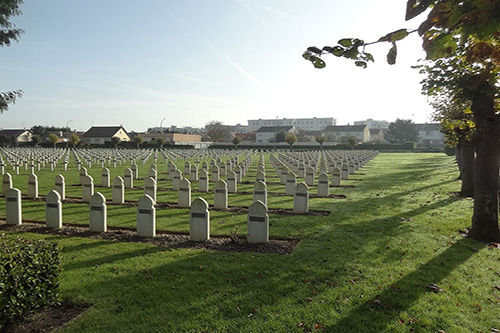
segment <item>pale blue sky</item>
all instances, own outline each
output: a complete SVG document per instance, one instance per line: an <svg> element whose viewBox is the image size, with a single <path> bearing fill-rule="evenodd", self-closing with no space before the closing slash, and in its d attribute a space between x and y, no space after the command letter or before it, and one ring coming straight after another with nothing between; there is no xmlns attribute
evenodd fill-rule
<svg viewBox="0 0 500 333"><path fill-rule="evenodd" d="M0 116L0 128L18 128L39 125L69 126L81 130L86 130L93 125L124 125L127 130L141 131L160 125L162 118L164 128L172 125L201 127L213 119L229 125L239 123L246 125L248 119L268 118L335 117L340 125L369 118L392 121L398 118L413 119L418 122L427 122L432 111L420 93L420 75L410 66L423 56L418 35L400 43L398 63L394 67L386 64L385 55L391 45L378 45L370 48L377 61L366 69L356 68L351 62L326 55L327 68L317 70L300 56L308 46L332 45L343 37L359 37L367 41L373 41L391 31L401 28L417 28L419 19L404 23L405 0L355 0L343 1L321 0L87 0L26 0L21 7L23 14L13 19L17 27L26 30L19 43L0 49L0 91L23 89L26 95Z"/></svg>

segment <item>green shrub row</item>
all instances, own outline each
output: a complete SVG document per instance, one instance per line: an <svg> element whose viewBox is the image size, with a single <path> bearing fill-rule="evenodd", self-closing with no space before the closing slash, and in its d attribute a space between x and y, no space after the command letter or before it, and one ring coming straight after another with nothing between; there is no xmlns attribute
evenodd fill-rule
<svg viewBox="0 0 500 333"><path fill-rule="evenodd" d="M61 258L58 244L42 240L29 240L1 233L0 238L0 330L8 323L21 320L38 309L59 303L58 289L59 285L59 275L61 271Z"/></svg>

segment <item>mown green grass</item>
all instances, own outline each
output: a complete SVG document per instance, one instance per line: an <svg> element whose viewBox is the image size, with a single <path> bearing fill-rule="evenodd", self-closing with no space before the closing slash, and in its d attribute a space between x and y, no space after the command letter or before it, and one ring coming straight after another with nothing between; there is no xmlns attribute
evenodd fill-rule
<svg viewBox="0 0 500 333"><path fill-rule="evenodd" d="M302 241L290 255L246 253L230 253L184 249L168 249L144 244L26 234L27 237L45 237L59 242L63 247L63 272L61 276L61 295L66 300L93 304L84 314L62 328L60 332L201 332L299 332L321 330L332 332L438 332L489 332L493 328L500 328L500 291L494 287L500 285L500 250L460 236L458 231L470 226L473 201L456 197L453 193L459 189L456 166L451 158L441 154L381 154L354 174L349 183L355 188L335 188L332 192L345 195L346 199L311 199L311 209L332 211L328 217L270 215L270 236L297 237ZM245 234L245 215L227 212L212 212L212 234L229 234L238 226L240 233ZM182 209L157 210L159 230L187 231L188 223ZM135 208L109 205L109 225L133 227L135 222ZM88 224L87 205L65 204L64 222ZM25 218L44 219L37 202L24 201ZM270 198L274 205L284 208L291 207L284 197ZM427 286L433 283L443 288L444 292L434 293ZM243 198L240 204L244 204L251 198ZM278 185L274 191L285 191ZM6 214L2 206L0 214Z"/></svg>

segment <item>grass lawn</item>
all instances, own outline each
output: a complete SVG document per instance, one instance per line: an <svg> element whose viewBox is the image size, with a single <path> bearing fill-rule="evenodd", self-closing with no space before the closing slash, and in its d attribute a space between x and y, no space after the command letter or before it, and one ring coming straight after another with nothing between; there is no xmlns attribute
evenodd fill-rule
<svg viewBox="0 0 500 333"><path fill-rule="evenodd" d="M330 216L288 216L270 215L270 236L301 238L298 247L289 255L219 252L200 250L162 248L147 244L23 234L27 237L46 237L62 244L63 264L60 291L63 300L93 304L86 312L62 328L60 332L344 332L482 332L500 329L500 249L460 237L459 231L470 226L473 202L453 195L459 190L458 173L453 158L440 154L415 154L395 153L379 155L344 183L355 187L331 188L331 194L345 195L347 199L311 198L310 209L331 211ZM212 212L211 234L228 235L237 228L245 236L246 215L227 212ZM188 232L187 209L158 210L157 229ZM135 227L135 207L109 206L109 226ZM62 219L66 222L88 224L88 205L66 204ZM44 221L43 202L23 200L24 218ZM56 172L40 173L41 195L52 189ZM291 209L291 197L274 197L269 193L269 206ZM231 196L228 205L249 206L251 195ZM284 186L278 185L267 158L268 178L277 185L270 186L270 192L284 193ZM13 176L14 185L26 193L26 175ZM175 192L159 192L159 201L177 202ZM67 184L79 181L76 171L67 171ZM89 169L96 183L100 183L100 167ZM80 187L70 185L69 196L81 196ZM126 193L127 201L140 198L142 191ZM254 178L258 157L254 161L247 178ZM124 167L111 170L112 176L123 175ZM165 164L159 164L159 179L164 177ZM443 292L432 292L428 284L436 284ZM159 181L159 186L167 188L172 184L165 179ZM148 166L140 165L141 177L147 175ZM0 218L6 217L3 203L0 208ZM213 203L213 195L206 195L207 202ZM247 185L242 191L251 191L252 187ZM111 192L102 191L109 200Z"/></svg>

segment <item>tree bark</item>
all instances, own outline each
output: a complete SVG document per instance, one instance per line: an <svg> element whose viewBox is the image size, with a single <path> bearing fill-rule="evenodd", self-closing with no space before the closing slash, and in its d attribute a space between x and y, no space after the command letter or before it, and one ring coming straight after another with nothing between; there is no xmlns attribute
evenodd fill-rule
<svg viewBox="0 0 500 333"><path fill-rule="evenodd" d="M455 156L456 162L458 166L459 170L459 174L458 179L461 180L462 178L462 160L461 162L462 154L462 149L461 144L458 144L455 149Z"/></svg>
<svg viewBox="0 0 500 333"><path fill-rule="evenodd" d="M476 155L474 169L475 173L474 178L475 182L474 199L474 210L472 220L472 225L469 234L472 238L481 241L500 241L500 233L498 221L498 190L499 160L500 152L499 148L500 138L500 117L495 114L494 102L495 94L495 87L486 80L478 76L474 79L480 79L479 83L476 81L471 107L476 125L476 130L473 142Z"/></svg>
<svg viewBox="0 0 500 333"><path fill-rule="evenodd" d="M474 147L471 142L464 142L459 144L460 146L459 152L460 156L460 163L459 167L461 171L461 184L460 197L473 197L474 193L474 168L475 156Z"/></svg>

